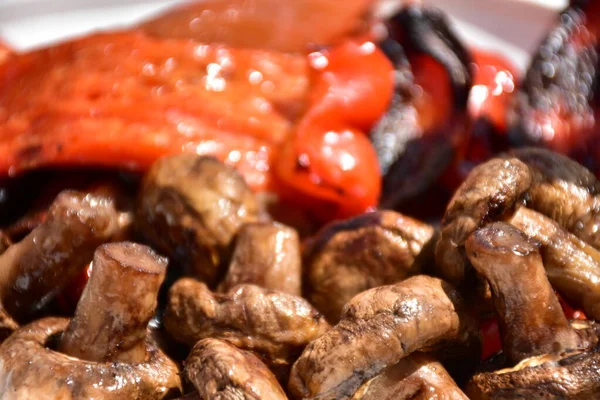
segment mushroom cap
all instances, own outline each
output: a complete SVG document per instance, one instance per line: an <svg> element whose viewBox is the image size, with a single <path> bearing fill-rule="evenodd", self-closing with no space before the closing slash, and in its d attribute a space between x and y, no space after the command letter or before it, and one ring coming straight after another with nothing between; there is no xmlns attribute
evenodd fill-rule
<svg viewBox="0 0 600 400"><path fill-rule="evenodd" d="M597 398L600 394L600 344L598 343L589 349L568 351L558 354L553 354L531 357L520 362L514 367L491 372L484 372L475 375L467 385L466 393L471 400L496 399L548 399L565 398L578 400ZM590 322L576 321L571 325L582 334L598 334L600 325Z"/></svg>
<svg viewBox="0 0 600 400"><path fill-rule="evenodd" d="M107 400L116 399L161 399L180 393L181 385L178 367L149 340L147 341L148 355L147 361L137 364L115 363L99 363L82 360L65 355L49 348L55 338L65 330L69 321L65 318L44 318L23 327L10 336L0 347L0 386L4 394L2 398L6 400L39 399L81 400L94 398Z"/></svg>

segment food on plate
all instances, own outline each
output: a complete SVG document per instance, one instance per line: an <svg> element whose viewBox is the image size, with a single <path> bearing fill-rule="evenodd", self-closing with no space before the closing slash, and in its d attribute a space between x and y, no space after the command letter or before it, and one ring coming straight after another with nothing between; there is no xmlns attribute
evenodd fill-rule
<svg viewBox="0 0 600 400"><path fill-rule="evenodd" d="M33 398L77 399L90 398L122 399L127 398L162 399L167 398L182 389L177 365L164 354L147 334L147 326L156 308L156 296L166 270L166 259L158 255L146 246L130 243L114 243L101 246L94 255L95 268L73 318L42 318L20 328L3 343L0 352L0 380L4 395L14 399Z"/></svg>
<svg viewBox="0 0 600 400"><path fill-rule="evenodd" d="M539 244L511 225L503 222L497 222L488 225L470 236L466 244L466 252L474 267L490 284L496 309L500 317L504 354L514 367L476 374L467 387L467 394L474 399L537 397L587 398L598 392L597 368L593 367L597 362L598 325L576 320L570 323L565 317L546 275L539 250Z"/></svg>
<svg viewBox="0 0 600 400"><path fill-rule="evenodd" d="M382 286L365 291L353 298L345 307L340 322L308 345L293 367L289 382L289 390L295 398L351 398L365 382L414 352L421 351L431 351L447 346L457 346L467 352L461 361L466 362L472 354L479 358L479 331L475 321L467 311L466 305L459 292L449 284L437 278L419 275L394 285Z"/></svg>
<svg viewBox="0 0 600 400"><path fill-rule="evenodd" d="M170 289L163 322L166 330L176 340L191 346L199 340L212 337L225 340L240 348L255 351L279 374L287 375L287 371L306 345L322 335L330 327L324 317L303 298L282 292L267 289L251 284L243 284L232 288L229 292L222 294L211 292L204 283L188 278L181 278Z"/></svg>
<svg viewBox="0 0 600 400"><path fill-rule="evenodd" d="M238 348L223 340L207 338L199 341L194 345L185 364L185 373L202 398L243 399L287 400L287 396L273 374L267 367L255 354Z"/></svg>
<svg viewBox="0 0 600 400"><path fill-rule="evenodd" d="M258 205L254 195L240 174L235 169L220 162L214 158L184 153L159 159L150 169L142 182L137 209L137 229L143 237L167 255L176 260L200 278L213 286L220 275L235 235L244 223L256 221L258 217Z"/></svg>
<svg viewBox="0 0 600 400"><path fill-rule="evenodd" d="M235 246L226 275L219 286L219 290L225 292L240 284L254 284L265 288L283 292L298 296L302 295L302 263L300 251L300 242L297 231L280 223L268 222L246 223L239 229L235 242Z"/></svg>
<svg viewBox="0 0 600 400"><path fill-rule="evenodd" d="M396 208L422 194L437 182L452 162L460 158L468 139L468 126L467 103L473 77L470 62L470 55L449 27L444 15L438 10L425 8L415 3L404 8L388 21L389 37L383 44L395 66L395 93L389 109L371 133L371 138L376 150L383 177L383 185L380 206L387 208Z"/></svg>
<svg viewBox="0 0 600 400"><path fill-rule="evenodd" d="M428 399L597 398L600 394L600 325L600 193L595 96L598 66L596 2L573 1L543 41L524 78L502 55L467 47L443 12L420 2L408 2L384 15L375 0L212 0L188 2L133 27L89 35L28 52L16 52L0 45L0 398L5 399L333 399L337 400Z"/></svg>
<svg viewBox="0 0 600 400"><path fill-rule="evenodd" d="M332 322L338 322L344 305L357 294L374 287L391 284L421 273L433 263L433 250L437 237L433 228L429 225L392 211L378 211L327 225L314 237L307 239L304 251L305 285L307 298Z"/></svg>
<svg viewBox="0 0 600 400"><path fill-rule="evenodd" d="M403 399L436 398L451 400L469 400L445 369L442 364L429 355L422 353L414 353L392 366L387 368L374 378L366 382L356 393L353 398L357 400L382 400Z"/></svg>
<svg viewBox="0 0 600 400"><path fill-rule="evenodd" d="M596 121L598 115L598 108L596 95L599 69L598 36L600 32L599 7L596 1L574 1L572 6L565 10L557 19L557 24L550 32L535 54L508 115L510 126L510 140L516 145L539 145L573 157L600 174L597 147L599 128Z"/></svg>

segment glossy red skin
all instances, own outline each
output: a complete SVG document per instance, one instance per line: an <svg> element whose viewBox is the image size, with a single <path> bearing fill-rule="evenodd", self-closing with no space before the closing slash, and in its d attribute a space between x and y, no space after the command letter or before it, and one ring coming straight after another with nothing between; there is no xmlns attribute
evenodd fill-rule
<svg viewBox="0 0 600 400"><path fill-rule="evenodd" d="M494 155L508 149L508 141L506 136L507 124L507 111L516 91L517 69L510 61L498 54L477 49L472 49L471 53L473 60L474 79L468 105L469 117L471 121L471 133L464 157L457 165L455 171L452 175L453 179L449 179L449 189L453 191L463 181L474 166L489 159Z"/></svg>
<svg viewBox="0 0 600 400"><path fill-rule="evenodd" d="M237 168L255 191L274 190L285 198L307 198L304 204L329 218L356 214L375 204L379 195L378 165L371 146L361 132L368 129L385 111L393 89L391 64L378 48L369 42L349 40L323 53L329 64L323 68L310 56L261 50L231 49L221 45L202 45L189 40L155 39L134 30L92 36L23 55L12 55L0 68L0 174L13 176L28 170L49 166L83 166L119 168L144 172L158 157L179 152L191 152L214 155ZM306 143L320 144L328 131L349 132L329 155L322 147L305 151ZM296 159L305 152L310 159L310 179L294 170ZM341 161L354 159L352 167L339 168ZM273 170L277 161L277 184L273 180ZM278 151L284 151L286 155L277 158ZM320 210L334 210L333 215Z"/></svg>
<svg viewBox="0 0 600 400"><path fill-rule="evenodd" d="M393 65L371 41L348 41L330 50L311 54L309 58L313 69L314 77L308 111L299 123L294 134L281 152L276 172L284 199L300 206L312 205L313 215L322 220L338 219L356 215L376 206L381 189L380 173L375 152L365 134L386 111L393 93Z"/></svg>

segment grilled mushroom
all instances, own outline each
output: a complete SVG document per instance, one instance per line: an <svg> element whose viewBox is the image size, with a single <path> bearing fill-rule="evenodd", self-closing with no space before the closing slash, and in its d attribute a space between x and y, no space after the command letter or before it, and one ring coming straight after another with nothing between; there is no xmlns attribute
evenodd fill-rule
<svg viewBox="0 0 600 400"><path fill-rule="evenodd" d="M418 351L429 351L444 347L456 345L466 349L465 360L472 356L479 357L479 331L474 321L469 315L458 292L450 285L439 279L425 276L416 276L391 286L384 286L368 290L354 297L345 308L340 322L330 330L309 344L292 368L288 389L295 398L350 399L364 383L412 353Z"/></svg>
<svg viewBox="0 0 600 400"><path fill-rule="evenodd" d="M466 251L475 269L490 283L496 309L500 317L503 346L508 359L518 365L504 370L480 373L473 378L468 387L467 393L472 399L545 398L585 398L596 397L600 392L600 380L597 376L599 359L595 347L598 343L599 325L577 321L568 323L546 276L539 251L539 243L534 242L519 230L506 223L493 223L475 232L466 242Z"/></svg>
<svg viewBox="0 0 600 400"><path fill-rule="evenodd" d="M547 277L553 286L573 304L583 308L586 314L596 320L600 320L600 251L563 229L553 220L539 213L521 206L508 220L511 224L522 231L529 237L539 241L542 245L541 252Z"/></svg>
<svg viewBox="0 0 600 400"><path fill-rule="evenodd" d="M442 225L441 236L436 248L436 258L439 274L457 285L462 284L471 272L464 253L464 244L469 235L482 226L490 222L509 218L519 207L524 205L555 220L560 226L596 248L600 248L600 184L593 174L578 163L563 156L547 150L527 148L514 151L507 155L493 159L475 168L455 194L446 211Z"/></svg>
<svg viewBox="0 0 600 400"><path fill-rule="evenodd" d="M398 363L386 369L381 373L361 386L353 396L352 400L457 400L469 400L442 365L429 355L419 353L415 353L403 359Z"/></svg>
<svg viewBox="0 0 600 400"><path fill-rule="evenodd" d="M207 400L286 400L287 396L273 375L257 356L250 352L238 349L225 341L207 338L200 341L193 347L190 354L185 363L185 371L188 378L193 384L202 399Z"/></svg>
<svg viewBox="0 0 600 400"><path fill-rule="evenodd" d="M279 223L250 223L241 227L236 238L235 248L227 274L219 289L225 292L237 285L247 283L299 296L301 295L301 282L302 268L299 238L295 230Z"/></svg>
<svg viewBox="0 0 600 400"><path fill-rule="evenodd" d="M0 347L0 387L14 399L34 398L63 399L161 399L179 393L181 385L177 366L157 348L155 344L146 334L146 328L156 306L156 296L165 274L166 260L145 246L128 243L118 243L101 246L95 254L93 271L73 319L44 318L23 327L13 334Z"/></svg>
<svg viewBox="0 0 600 400"><path fill-rule="evenodd" d="M308 298L332 322L337 322L346 303L360 292L375 287L394 283L420 273L433 260L434 230L431 226L392 211L380 211L361 215L345 221L335 222L325 227L315 237L308 241L304 251L304 263L307 273Z"/></svg>
<svg viewBox="0 0 600 400"><path fill-rule="evenodd" d="M255 221L258 217L258 205L251 191L237 171L214 158L188 154L179 154L158 160L151 168L142 183L137 211L137 224L139 233L163 252L191 270L196 276L213 286L222 273L221 268L226 260L231 242L238 230L244 223Z"/></svg>
<svg viewBox="0 0 600 400"><path fill-rule="evenodd" d="M9 316L19 321L25 321L33 314L39 311L90 262L97 246L112 239L121 230L120 215L115 209L112 201L100 196L67 191L61 193L53 202L44 221L21 241L9 247L0 257L0 301L3 311L6 327L16 327L15 323L9 321Z"/></svg>
<svg viewBox="0 0 600 400"><path fill-rule="evenodd" d="M390 37L382 46L389 54L396 67L396 92L389 110L372 132L371 138L376 150L383 175L383 189L380 205L385 208L398 208L420 195L436 181L450 164L461 144L466 143L467 121L466 112L468 97L472 82L469 54L452 31L441 11L431 8L426 8L415 2L405 7L387 23Z"/></svg>
<svg viewBox="0 0 600 400"><path fill-rule="evenodd" d="M260 354L279 377L285 376L290 366L306 345L324 333L329 327L324 317L318 312L303 298L247 284L235 286L226 294L212 293L205 284L189 278L183 278L174 284L170 290L163 321L166 330L175 339L190 346L203 339L209 337L223 339L242 349L251 350Z"/></svg>

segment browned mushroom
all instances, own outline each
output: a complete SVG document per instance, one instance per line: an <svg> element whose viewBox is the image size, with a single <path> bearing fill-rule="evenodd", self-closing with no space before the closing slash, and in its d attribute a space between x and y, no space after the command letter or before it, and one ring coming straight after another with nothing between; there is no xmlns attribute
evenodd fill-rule
<svg viewBox="0 0 600 400"><path fill-rule="evenodd" d="M547 150L526 148L513 151L502 158L493 159L475 168L455 194L447 209L444 219L440 240L436 248L436 258L439 275L456 284L461 284L470 270L464 253L464 243L469 235L488 222L509 218L518 206L524 205L553 219L562 227L596 248L600 248L600 190L600 184L593 174L582 166L566 157Z"/></svg>
<svg viewBox="0 0 600 400"><path fill-rule="evenodd" d="M595 175L583 166L563 155L543 149L527 148L512 151L509 156L518 158L528 166L532 179L531 186L528 191L527 206L553 219L561 226L596 248L600 249L600 182L596 179Z"/></svg>
<svg viewBox="0 0 600 400"><path fill-rule="evenodd" d="M188 378L193 384L203 400L284 400L288 398L270 370L253 353L239 349L225 341L207 338L200 341L195 345L185 363L185 371Z"/></svg>
<svg viewBox="0 0 600 400"><path fill-rule="evenodd" d="M350 399L364 383L415 351L428 351L443 347L451 347L457 344L479 357L479 330L474 320L470 317L458 292L449 284L439 279L420 275L391 286L384 286L368 290L354 297L346 306L341 320L336 326L308 345L293 367L289 382L289 391L296 398Z"/></svg>
<svg viewBox="0 0 600 400"><path fill-rule="evenodd" d="M16 399L34 398L87 399L92 398L115 399L160 399L180 393L181 384L177 366L157 348L155 344L146 334L147 325L155 309L157 292L165 274L166 260L145 246L129 243L116 243L102 246L95 254L93 271L73 319L45 318L19 329L0 346L0 387Z"/></svg>
<svg viewBox="0 0 600 400"><path fill-rule="evenodd" d="M195 275L212 286L217 282L231 242L238 230L244 223L255 221L259 213L257 201L242 177L234 168L227 166L214 158L189 154L181 154L160 159L153 165L143 181L139 197L136 222L139 233L165 254L192 270Z"/></svg>
<svg viewBox="0 0 600 400"><path fill-rule="evenodd" d="M281 377L306 345L324 333L329 327L324 317L318 312L303 298L251 285L239 285L226 294L212 293L205 284L189 278L182 278L171 287L163 321L166 330L175 339L190 346L205 338L211 337L226 340L240 348L255 351L265 358L269 365Z"/></svg>
<svg viewBox="0 0 600 400"><path fill-rule="evenodd" d="M301 295L301 284L302 266L300 252L300 245L297 231L280 223L250 223L241 227L236 238L235 248L226 277L219 287L220 291L226 292L236 285L247 283L299 296Z"/></svg>
<svg viewBox="0 0 600 400"><path fill-rule="evenodd" d="M75 314L64 333L60 342L59 350L74 357L91 361L101 362L112 360L134 363L141 362L146 358L146 334L147 326L156 309L158 292L165 276L167 260L146 246L125 242L107 244L99 247L94 256L92 273L79 302Z"/></svg>
<svg viewBox="0 0 600 400"><path fill-rule="evenodd" d="M428 354L414 353L392 366L387 368L374 378L362 385L352 397L353 400L469 400L441 364Z"/></svg>
<svg viewBox="0 0 600 400"><path fill-rule="evenodd" d="M464 244L470 234L486 223L513 210L531 184L531 179L527 165L516 159L503 160L496 158L474 168L465 181L455 193L447 208L442 224L440 239L436 248L436 264L438 268L438 274L456 285L463 283L469 270L464 252Z"/></svg>
<svg viewBox="0 0 600 400"><path fill-rule="evenodd" d="M26 320L29 315L38 311L43 307L86 266L91 259L97 246L112 239L121 229L120 219L121 215L115 209L112 201L104 197L67 191L60 194L51 205L45 221L19 242L9 247L0 257L0 302L8 314L18 320Z"/></svg>
<svg viewBox="0 0 600 400"><path fill-rule="evenodd" d="M474 267L490 284L496 308L499 315L504 351L511 362L519 364L508 369L477 374L470 383L467 394L473 399L506 398L584 398L597 397L600 392L600 381L596 376L600 359L594 347L598 344L599 325L580 321L568 323L546 276L539 251L539 245L513 226L505 223L493 223L477 231L469 237L466 243L467 254Z"/></svg>
<svg viewBox="0 0 600 400"><path fill-rule="evenodd" d="M434 242L434 229L429 225L392 211L381 211L361 215L345 221L332 223L319 232L317 236L308 241L304 254L309 299L332 322L338 322L344 305L358 293L371 288L394 283L413 275L419 274L424 267L432 263Z"/></svg>
<svg viewBox="0 0 600 400"><path fill-rule="evenodd" d="M560 227L556 222L541 214L525 207L520 207L508 220L511 224L522 231L529 237L536 239L542 244L541 251L547 276L552 285L574 305L581 306L588 316L596 320L600 320L600 251Z"/></svg>

